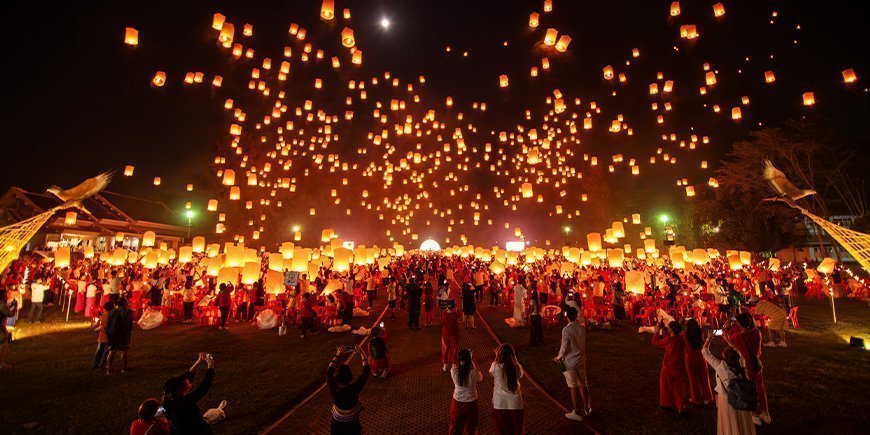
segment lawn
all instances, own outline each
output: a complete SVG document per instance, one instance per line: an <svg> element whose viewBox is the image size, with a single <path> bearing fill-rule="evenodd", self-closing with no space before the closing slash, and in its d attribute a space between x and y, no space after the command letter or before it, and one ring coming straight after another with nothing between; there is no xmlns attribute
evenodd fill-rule
<svg viewBox="0 0 870 435"><path fill-rule="evenodd" d="M832 327L830 305L823 303L803 303L800 309L801 329L788 332L789 348L764 348L763 360L770 407L774 424L760 429L758 433L866 433L870 418L866 412L870 407L870 396L866 389L870 382L870 358L867 351L847 347L848 335L860 335L870 340L870 308L865 304L854 302L838 302L839 324ZM695 408L680 418L658 408L658 377L663 351L651 345L651 334L637 334L637 327L624 326L606 330L592 331L587 340L587 368L594 414L587 422L602 433L715 433L715 406ZM570 396L562 376L551 359L558 352L560 327L545 328L545 344L535 348L528 344L528 328L512 329L503 320L511 315L506 308L492 309L483 307L481 313L502 340L515 344L520 361L552 395L566 405L570 405ZM716 343L714 353L722 347L721 343Z"/></svg>
<svg viewBox="0 0 870 435"><path fill-rule="evenodd" d="M66 324L55 307L43 323L34 325L18 322L20 339L13 343L8 360L14 367L0 371L1 433L123 433L135 417L138 406L147 397L161 397L164 383L170 376L181 373L189 367L200 351L211 352L217 361L214 386L200 405L203 410L216 406L223 398L228 401L226 422L213 428L220 434L252 433L272 423L324 381L326 367L338 344L357 344L359 337L351 334L331 334L325 331L302 340L293 326L286 336L279 337L276 330L262 331L247 323L236 323L226 332L195 324L176 325L149 331L133 330L131 358L132 373L107 375L103 371L90 369L91 359L96 346L96 334L87 331L87 323L77 315ZM355 319L354 327L372 320Z"/></svg>

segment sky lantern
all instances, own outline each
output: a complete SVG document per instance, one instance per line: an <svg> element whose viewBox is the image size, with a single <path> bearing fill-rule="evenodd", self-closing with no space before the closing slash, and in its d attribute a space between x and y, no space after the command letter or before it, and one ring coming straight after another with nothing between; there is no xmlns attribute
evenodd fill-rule
<svg viewBox="0 0 870 435"><path fill-rule="evenodd" d="M680 15L681 14L681 10L679 1L675 1L671 3L670 8L670 16L675 17Z"/></svg>
<svg viewBox="0 0 870 435"><path fill-rule="evenodd" d="M226 20L226 18L223 14L219 13L214 13L213 16L212 28L215 30L221 30Z"/></svg>
<svg viewBox="0 0 870 435"><path fill-rule="evenodd" d="M133 46L137 46L139 42L138 30L132 27L126 27L125 32L124 43Z"/></svg>
<svg viewBox="0 0 870 435"><path fill-rule="evenodd" d="M602 246L602 238L600 233L587 233L587 242L588 248L590 252L596 252L601 250Z"/></svg>
<svg viewBox="0 0 870 435"><path fill-rule="evenodd" d="M143 234L142 241L142 246L145 247L150 247L154 246L155 242L156 234L152 231L147 231Z"/></svg>
<svg viewBox="0 0 870 435"><path fill-rule="evenodd" d="M230 189L229 195L229 199L232 200L239 200L241 195L240 194L240 188L237 186L232 186Z"/></svg>
<svg viewBox="0 0 870 435"><path fill-rule="evenodd" d="M133 175L135 170L134 166L130 165L126 165L124 171L124 176L128 176L128 177Z"/></svg>
<svg viewBox="0 0 870 435"><path fill-rule="evenodd" d="M55 267L62 268L69 267L70 263L70 247L65 246L56 249L54 257Z"/></svg>
<svg viewBox="0 0 870 435"><path fill-rule="evenodd" d="M815 101L814 94L813 92L806 92L802 94L803 105L806 106L810 106L815 105Z"/></svg>
<svg viewBox="0 0 870 435"><path fill-rule="evenodd" d="M539 24L539 15L537 12L533 12L530 14L529 21L529 27L533 29L537 28Z"/></svg>
<svg viewBox="0 0 870 435"><path fill-rule="evenodd" d="M771 83L775 82L776 78L774 72L770 70L764 72L765 83Z"/></svg>
<svg viewBox="0 0 870 435"><path fill-rule="evenodd" d="M556 50L560 52L565 52L571 41L571 37L567 35L562 35L557 42L555 46Z"/></svg>
<svg viewBox="0 0 870 435"><path fill-rule="evenodd" d="M163 71L157 71L152 79L152 84L157 87L161 87L165 85L166 79L166 73Z"/></svg>
<svg viewBox="0 0 870 435"><path fill-rule="evenodd" d="M355 47L354 31L346 26L341 32L341 41L343 46L347 48Z"/></svg>
<svg viewBox="0 0 870 435"><path fill-rule="evenodd" d="M603 75L606 80L612 80L614 76L614 72L612 66L608 65L603 68Z"/></svg>
<svg viewBox="0 0 870 435"><path fill-rule="evenodd" d="M705 78L705 82L707 86L712 86L716 84L717 83L717 79L715 73L712 71L710 71L706 73Z"/></svg>
<svg viewBox="0 0 870 435"><path fill-rule="evenodd" d="M633 270L625 272L625 277L626 291L630 292L636 295L639 294L643 294L645 290L645 285L643 273L639 271Z"/></svg>
<svg viewBox="0 0 870 435"><path fill-rule="evenodd" d="M641 215L636 213L631 215L632 220L632 224L633 224L637 225L641 223Z"/></svg>
<svg viewBox="0 0 870 435"><path fill-rule="evenodd" d="M823 259L823 260L816 269L820 273L827 275L832 273L836 266L836 262L833 258L827 257Z"/></svg>
<svg viewBox="0 0 870 435"><path fill-rule="evenodd" d="M227 46L232 43L234 36L234 27L232 23L224 23L220 31L219 37L219 41L225 46Z"/></svg>
<svg viewBox="0 0 870 435"><path fill-rule="evenodd" d="M192 251L195 253L201 253L205 251L205 238L202 236L197 236L192 239Z"/></svg>
<svg viewBox="0 0 870 435"><path fill-rule="evenodd" d="M523 199L524 198L532 198L534 195L533 188L531 183L523 183L521 187L521 191Z"/></svg>
<svg viewBox="0 0 870 435"><path fill-rule="evenodd" d="M218 204L218 200L216 199L210 199L207 204L207 210L213 212L213 211L217 211Z"/></svg>
<svg viewBox="0 0 870 435"><path fill-rule="evenodd" d="M235 185L235 171L231 169L226 169L223 173L222 184L229 186L231 186Z"/></svg>
<svg viewBox="0 0 870 435"><path fill-rule="evenodd" d="M849 69L843 70L841 73L843 77L844 83L853 83L857 81L857 77L855 72L854 69L850 68Z"/></svg>
<svg viewBox="0 0 870 435"><path fill-rule="evenodd" d="M502 88L507 88L509 84L509 80L507 75L502 73L499 77L499 86Z"/></svg>
<svg viewBox="0 0 870 435"><path fill-rule="evenodd" d="M334 0L323 0L320 13L321 18L325 20L333 20L335 16Z"/></svg>
<svg viewBox="0 0 870 435"><path fill-rule="evenodd" d="M153 185L158 186L162 185L161 184L161 177L154 177L153 181Z"/></svg>
<svg viewBox="0 0 870 435"><path fill-rule="evenodd" d="M73 226L76 224L77 218L77 212L73 211L68 211L65 216L64 223L64 225L69 226Z"/></svg>
<svg viewBox="0 0 870 435"><path fill-rule="evenodd" d="M725 15L725 9L724 5L720 2L714 4L713 7L714 16L717 17L721 17Z"/></svg>
<svg viewBox="0 0 870 435"><path fill-rule="evenodd" d="M624 260L624 250L620 249L610 249L607 253L607 257L609 266L615 268L622 267Z"/></svg>
<svg viewBox="0 0 870 435"><path fill-rule="evenodd" d="M687 197L694 197L695 195L695 191L694 186L686 186L685 188Z"/></svg>
<svg viewBox="0 0 870 435"><path fill-rule="evenodd" d="M260 273L260 262L259 261L255 262L245 262L242 271L242 282L249 285L253 284L259 279Z"/></svg>
<svg viewBox="0 0 870 435"><path fill-rule="evenodd" d="M549 28L546 32L544 39L544 44L548 46L553 46L556 44L558 35L558 31L554 28Z"/></svg>
<svg viewBox="0 0 870 435"><path fill-rule="evenodd" d="M553 5L552 0L544 0L543 8L544 12L551 12L553 9Z"/></svg>
<svg viewBox="0 0 870 435"><path fill-rule="evenodd" d="M742 114L741 109L740 107L734 107L731 112L731 116L733 120L739 120L742 118Z"/></svg>

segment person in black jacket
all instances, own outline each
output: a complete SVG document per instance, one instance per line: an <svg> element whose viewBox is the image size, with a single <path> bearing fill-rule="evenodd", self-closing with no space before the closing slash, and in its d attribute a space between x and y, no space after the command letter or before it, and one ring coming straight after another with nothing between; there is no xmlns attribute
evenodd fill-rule
<svg viewBox="0 0 870 435"><path fill-rule="evenodd" d="M214 374L214 360L211 354L200 353L198 358L191 368L182 375L172 377L166 382L163 403L165 414L170 423L170 431L174 434L211 434L212 430L204 420L200 409L197 403L207 394L213 382ZM193 387L192 382L197 367L204 362L207 366L207 370L203 379L197 387Z"/></svg>
<svg viewBox="0 0 870 435"><path fill-rule="evenodd" d="M416 282L415 278L411 277L406 288L406 296L408 304L408 328L414 330L419 330L419 320L421 309L422 290Z"/></svg>
<svg viewBox="0 0 870 435"><path fill-rule="evenodd" d="M107 374L111 374L115 355L119 353L121 354L123 366L120 373L124 373L130 370L128 364L128 353L130 345L133 325L133 312L128 307L127 299L122 297L118 301L117 305L110 314L105 328L108 339L108 351L106 366Z"/></svg>
<svg viewBox="0 0 870 435"><path fill-rule="evenodd" d="M339 347L327 370L327 382L334 404L331 411L332 416L331 423L331 435L356 435L362 433L362 427L359 418L364 407L359 398L361 392L366 383L370 373L368 365L368 359L358 346L349 352L345 347ZM346 363L354 353L359 353L362 364L362 372L357 379L353 381L353 373Z"/></svg>

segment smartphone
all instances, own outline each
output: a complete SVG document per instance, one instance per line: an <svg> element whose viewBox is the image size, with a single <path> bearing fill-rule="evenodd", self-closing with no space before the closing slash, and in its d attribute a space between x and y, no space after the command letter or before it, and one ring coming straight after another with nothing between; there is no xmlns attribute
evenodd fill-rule
<svg viewBox="0 0 870 435"><path fill-rule="evenodd" d="M691 317L688 317L684 318L684 321L687 322L689 322L687 321L694 319Z"/></svg>
<svg viewBox="0 0 870 435"><path fill-rule="evenodd" d="M716 336L722 336L723 334L723 330L721 329L714 329L713 331L713 335Z"/></svg>
<svg viewBox="0 0 870 435"><path fill-rule="evenodd" d="M730 319L732 321L736 321L736 317L735 316L731 316Z"/></svg>
<svg viewBox="0 0 870 435"><path fill-rule="evenodd" d="M379 323L379 325L382 329L383 328L385 324L384 323L383 321Z"/></svg>

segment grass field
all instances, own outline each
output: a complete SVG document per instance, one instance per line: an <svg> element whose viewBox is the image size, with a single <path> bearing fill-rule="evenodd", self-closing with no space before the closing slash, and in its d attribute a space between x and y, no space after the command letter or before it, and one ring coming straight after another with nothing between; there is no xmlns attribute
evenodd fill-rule
<svg viewBox="0 0 870 435"><path fill-rule="evenodd" d="M802 304L800 311L801 329L788 331L789 348L764 348L763 357L769 404L774 424L761 428L758 433L828 433L832 434L865 433L870 424L870 395L867 391L870 379L870 353L847 347L848 335L860 335L870 341L870 308L865 304L854 302L838 302L839 324L832 327L830 305L824 303ZM587 422L602 433L715 433L715 405L693 409L681 418L658 408L658 380L663 351L651 345L651 334L638 334L635 326L624 326L606 330L591 331L587 340L587 368L594 414ZM511 315L506 308L491 309L484 307L481 312L499 338L515 345L520 361L552 395L570 407L570 396L563 377L551 360L558 352L561 327L545 328L545 344L535 348L528 344L529 332L527 328L511 329L503 320ZM714 354L723 346L720 342L714 344Z"/></svg>
<svg viewBox="0 0 870 435"><path fill-rule="evenodd" d="M87 331L83 318L71 319L72 329L62 329L66 324L54 308L44 323L31 325L19 321L21 339L13 343L8 361L14 368L0 370L0 401L3 411L0 415L0 433L123 433L135 417L139 404L148 397L161 397L164 383L170 376L181 373L191 365L200 351L213 353L216 361L216 374L212 389L200 404L203 410L216 406L223 398L228 401L226 422L214 427L217 434L252 433L276 420L294 404L323 382L326 367L338 344L357 344L359 337L351 334L331 334L325 331L302 340L292 325L286 336L279 337L276 330L262 331L247 323L236 323L226 332L195 324L176 325L149 331L134 329L131 353L132 372L107 376L104 371L90 369L91 359L96 346L96 334ZM354 326L367 323L371 320L355 319Z"/></svg>
<svg viewBox="0 0 870 435"><path fill-rule="evenodd" d="M20 339L13 344L8 360L15 367L0 371L1 433L120 433L126 431L140 402L147 397L160 397L165 379L186 369L200 350L216 355L216 383L201 405L204 410L228 399L227 420L214 428L218 434L253 433L271 423L322 382L325 369L336 345L357 343L357 336L322 333L301 340L294 328L284 338L273 331L261 331L248 324L234 324L229 331L219 331L197 325L175 325L153 331L134 331L131 355L132 373L108 375L89 369L96 339L79 316L65 324L56 309L49 310L49 320L37 325L19 324ZM774 424L763 428L760 433L863 433L868 426L870 357L866 351L848 348L845 336L861 334L870 339L870 311L866 304L839 302L838 311L841 323L832 328L829 304L802 304L800 330L789 332L789 348L764 349L765 374ZM711 407L693 409L680 420L657 408L657 382L662 352L650 343L650 334L638 334L636 328L627 326L591 332L588 341L588 371L595 414L588 423L605 433L715 433L715 410ZM509 316L507 309L482 308L481 313L501 339L515 344L522 363L547 390L566 405L570 403L566 386L550 359L557 352L560 328L552 327L545 330L546 345L537 348L528 346L528 329L509 329L502 319ZM364 321L356 318L355 327Z"/></svg>

